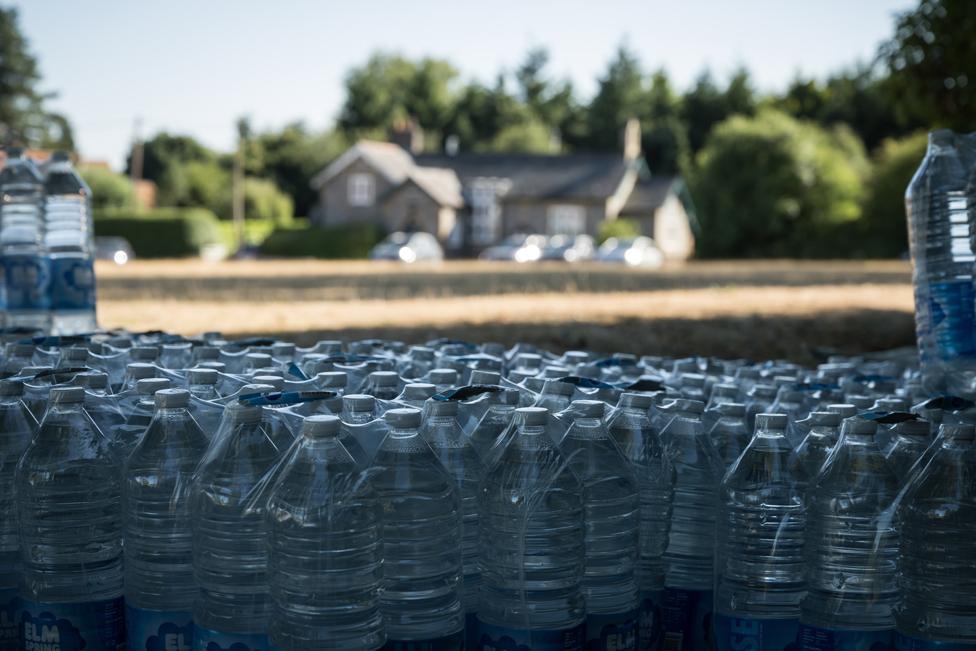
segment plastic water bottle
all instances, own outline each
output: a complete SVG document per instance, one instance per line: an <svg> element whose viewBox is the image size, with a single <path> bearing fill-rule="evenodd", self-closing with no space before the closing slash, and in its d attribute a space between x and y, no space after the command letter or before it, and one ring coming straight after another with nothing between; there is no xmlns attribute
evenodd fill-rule
<svg viewBox="0 0 976 651"><path fill-rule="evenodd" d="M15 470L19 461L29 445L38 425L22 400L24 387L21 382L13 380L0 380L0 651L19 651L18 614L16 600L21 567L17 522L17 507L15 499Z"/></svg>
<svg viewBox="0 0 976 651"><path fill-rule="evenodd" d="M497 395L497 400L492 403L469 434L469 441L481 459L485 469L491 466L504 449L514 435L514 431L509 432L509 428L513 420L519 399L518 391L514 389L507 389ZM507 431L511 435L506 440L503 436Z"/></svg>
<svg viewBox="0 0 976 651"><path fill-rule="evenodd" d="M674 416L661 435L671 452L676 476L670 536L665 555L666 587L664 618L664 648L670 651L695 651L712 646L713 578L715 543L714 536L719 485L723 471L722 462L703 429L700 418L704 405L701 401L679 399L674 402Z"/></svg>
<svg viewBox="0 0 976 651"><path fill-rule="evenodd" d="M663 557L668 543L675 478L674 467L647 415L654 400L650 395L636 393L625 393L620 397L617 413L608 424L609 432L631 463L637 477L640 502L640 522L638 570L637 575L640 602L638 624L638 648L644 651L659 650L662 636L662 619L661 610L664 604L665 574Z"/></svg>
<svg viewBox="0 0 976 651"><path fill-rule="evenodd" d="M810 489L807 520L808 592L801 605L800 647L805 650L848 649L868 651L876 645L891 646L894 626L894 608L898 602L897 570L898 540L894 510L899 482L887 466L874 441L876 422L853 417L843 421L837 445Z"/></svg>
<svg viewBox="0 0 976 651"><path fill-rule="evenodd" d="M109 649L126 648L123 594L123 556L122 469L109 441L97 428L83 409L84 389L80 387L54 387L49 395L49 406L38 431L17 468L16 485L23 567L21 589L21 635L24 649L56 648L61 649Z"/></svg>
<svg viewBox="0 0 976 651"><path fill-rule="evenodd" d="M379 592L382 575L382 545L377 497L365 474L359 471L354 460L338 441L340 422L336 416L317 415L306 418L302 427L302 439L272 489L267 508L270 525L270 563L272 610L270 626L271 644L282 651L302 651L314 649L371 651L382 647L386 640L379 604Z"/></svg>
<svg viewBox="0 0 976 651"><path fill-rule="evenodd" d="M196 474L191 490L191 512L193 528L193 562L194 578L199 590L193 613L194 627L194 649L198 651L220 648L238 651L268 651L267 629L270 612L268 561L268 523L265 512L266 503L260 499L260 487L269 480L270 473L283 451L275 441L264 420L261 407L234 402L227 405L220 431L213 437Z"/></svg>
<svg viewBox="0 0 976 651"><path fill-rule="evenodd" d="M186 378L187 388L191 395L202 400L214 401L220 398L217 386L219 380L219 376L216 370L207 368L194 368L187 371Z"/></svg>
<svg viewBox="0 0 976 651"><path fill-rule="evenodd" d="M385 400L393 400L400 394L400 378L394 371L374 371L368 375L367 381L362 393L370 395L378 399Z"/></svg>
<svg viewBox="0 0 976 651"><path fill-rule="evenodd" d="M54 334L75 334L97 331L94 262L94 237L91 207L91 190L74 169L66 152L55 152L46 171L45 186L45 198L46 246L50 256L51 274L50 292L51 330Z"/></svg>
<svg viewBox="0 0 976 651"><path fill-rule="evenodd" d="M896 614L897 625L896 648L900 651L927 649L971 649L976 643L976 570L973 563L976 553L976 487L971 479L976 463L976 438L972 424L957 424L943 427L941 445L926 468L915 478L901 502L899 513L901 536L900 552L902 603Z"/></svg>
<svg viewBox="0 0 976 651"><path fill-rule="evenodd" d="M584 521L582 485L546 432L550 415L544 408L523 408L516 411L516 435L500 457L486 472L480 495L481 528L479 560L482 578L477 649L527 648L540 651L578 651L584 647L586 609L582 586L584 563Z"/></svg>
<svg viewBox="0 0 976 651"><path fill-rule="evenodd" d="M905 198L909 229L909 241L913 264L917 335L924 383L930 393L948 390L959 395L972 396L976 390L976 324L974 318L973 264L976 259L973 252L970 208L966 192L971 167L976 156L976 137L958 135L946 129L930 132L927 153L907 189Z"/></svg>
<svg viewBox="0 0 976 651"><path fill-rule="evenodd" d="M640 510L638 482L635 473L603 423L605 404L599 401L579 400L572 403L573 421L562 441L562 452L583 485L585 533L585 559L583 588L587 609L586 635L588 648L600 649L636 650L638 637L638 592L637 575Z"/></svg>
<svg viewBox="0 0 976 651"><path fill-rule="evenodd" d="M383 576L380 603L390 647L400 650L419 648L463 649L465 635L464 613L460 602L462 566L461 541L461 504L455 482L420 435L421 411L413 409L392 409L383 415L390 429L375 455L371 475L382 512Z"/></svg>
<svg viewBox="0 0 976 651"><path fill-rule="evenodd" d="M717 533L715 596L715 638L718 651L749 649L775 649L779 651L795 646L799 626L800 602L805 593L804 538L806 515L803 490L790 471L789 459L793 450L785 434L789 419L786 414L757 414L755 436L727 473L721 485Z"/></svg>
<svg viewBox="0 0 976 651"><path fill-rule="evenodd" d="M146 432L126 462L123 475L125 530L125 588L127 637L130 650L153 648L149 640L156 639L158 648L189 649L193 638L192 610L197 591L193 576L192 555L192 533L189 502L191 478L208 445L208 439L186 409L191 395L183 389L165 389L154 394L156 412Z"/></svg>
<svg viewBox="0 0 976 651"><path fill-rule="evenodd" d="M912 475L912 469L925 452L932 442L930 434L931 426L928 422L918 419L912 414L901 412L893 412L888 419L901 418L900 422L895 422L888 427L890 441L888 447L884 451L884 456L890 468L899 481L900 486L904 486Z"/></svg>
<svg viewBox="0 0 976 651"><path fill-rule="evenodd" d="M725 402L719 404L712 409L712 413L717 418L708 433L725 469L729 467L736 461L751 439L746 421L746 409L744 403L730 402Z"/></svg>
<svg viewBox="0 0 976 651"><path fill-rule="evenodd" d="M8 147L6 151L6 162L0 173L0 253L3 261L5 325L9 327L24 327L46 331L49 326L49 304L48 289L50 278L50 264L42 250L44 230L43 195L43 178L34 163L24 155L22 148Z"/></svg>
<svg viewBox="0 0 976 651"><path fill-rule="evenodd" d="M429 400L425 409L426 420L421 430L421 435L430 446L441 463L453 478L459 495L462 519L461 535L463 584L462 589L462 605L464 609L467 635L475 633L480 577L478 562L479 514L477 501L479 484L484 474L484 467L479 457L463 434L457 420L458 403L454 401ZM472 636L465 646L473 646L476 641Z"/></svg>
<svg viewBox="0 0 976 651"><path fill-rule="evenodd" d="M818 475L838 440L841 418L840 414L833 412L815 412L810 413L807 418L802 420L803 425L808 431L802 442L794 451L789 461L791 474L806 490Z"/></svg>
<svg viewBox="0 0 976 651"><path fill-rule="evenodd" d="M395 401L404 406L423 410L426 401L436 393L436 389L435 385L428 383L411 383L405 385L402 391Z"/></svg>
<svg viewBox="0 0 976 651"><path fill-rule="evenodd" d="M355 425L364 424L376 419L376 400L372 395L358 394L350 394L342 397L342 410L341 417L343 422Z"/></svg>

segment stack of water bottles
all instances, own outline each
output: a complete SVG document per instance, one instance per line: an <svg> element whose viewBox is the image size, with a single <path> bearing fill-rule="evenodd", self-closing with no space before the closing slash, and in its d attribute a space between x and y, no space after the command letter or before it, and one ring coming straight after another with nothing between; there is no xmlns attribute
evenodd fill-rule
<svg viewBox="0 0 976 651"><path fill-rule="evenodd" d="M194 340L157 333L114 333L27 339L6 333L0 384L0 650L279 651L347 649L527 651L662 649L669 651L959 649L976 646L976 405L960 396L928 396L913 357L833 358L813 369L786 362L642 357L439 340L417 347L391 341L321 341L308 348L270 339L230 341L213 332Z"/></svg>
<svg viewBox="0 0 976 651"><path fill-rule="evenodd" d="M5 327L46 334L75 334L95 331L94 238L91 207L91 191L73 168L67 154L57 151L41 171L19 148L8 147L6 151L6 163L0 170L0 258L3 274L1 309Z"/></svg>

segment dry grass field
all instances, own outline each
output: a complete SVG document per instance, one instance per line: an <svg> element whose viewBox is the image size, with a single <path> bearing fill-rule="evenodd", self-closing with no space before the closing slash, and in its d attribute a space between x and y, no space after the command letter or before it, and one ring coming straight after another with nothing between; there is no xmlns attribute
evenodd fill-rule
<svg viewBox="0 0 976 651"><path fill-rule="evenodd" d="M211 263L195 261L138 261L122 267L107 264L98 266L100 320L104 326L138 330L159 329L188 334L217 329L231 335L275 334L307 344L321 338L393 337L414 343L441 336L512 343L523 340L554 348L577 348L673 355L701 354L753 358L786 358L810 362L832 352L867 352L912 344L913 334L910 267L904 262L799 262L795 261L699 262L657 270L632 270L593 265L572 266L466 262L419 266L362 262L254 261Z"/></svg>

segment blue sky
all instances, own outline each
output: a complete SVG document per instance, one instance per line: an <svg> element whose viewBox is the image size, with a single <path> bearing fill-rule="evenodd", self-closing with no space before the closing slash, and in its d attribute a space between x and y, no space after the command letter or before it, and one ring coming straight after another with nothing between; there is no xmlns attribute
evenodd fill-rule
<svg viewBox="0 0 976 651"><path fill-rule="evenodd" d="M659 2L648 0L491 0L375 0L371 1L137 0L34 0L13 3L20 9L21 24L41 65L45 88L60 93L51 105L70 116L83 156L121 166L139 116L144 136L162 129L190 134L218 150L232 146L235 118L247 114L257 128L277 127L300 118L316 129L329 125L340 109L344 73L378 49L447 58L461 70L463 77L491 81L499 69L513 69L530 47L545 46L551 51L551 75L571 78L584 98L594 93L596 79L622 40L638 53L648 69L665 68L680 89L688 86L706 65L721 79L738 65L747 65L759 90L781 89L798 73L820 77L874 56L877 44L891 34L894 14L915 5L914 0L764 0Z"/></svg>

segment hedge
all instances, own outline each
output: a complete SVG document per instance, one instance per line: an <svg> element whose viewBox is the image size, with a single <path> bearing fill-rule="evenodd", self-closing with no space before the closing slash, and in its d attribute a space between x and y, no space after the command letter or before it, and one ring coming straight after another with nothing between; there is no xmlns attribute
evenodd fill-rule
<svg viewBox="0 0 976 651"><path fill-rule="evenodd" d="M223 245L218 219L210 210L195 208L163 208L145 211L105 210L97 212L95 216L95 233L99 236L121 236L130 242L137 258L162 258L199 256L206 246Z"/></svg>
<svg viewBox="0 0 976 651"><path fill-rule="evenodd" d="M310 257L334 259L344 259L365 258L372 247L382 240L384 234L380 228L371 224L357 224L319 228L310 225L304 220L297 220L293 226L276 228L261 245L262 254L273 257Z"/></svg>

